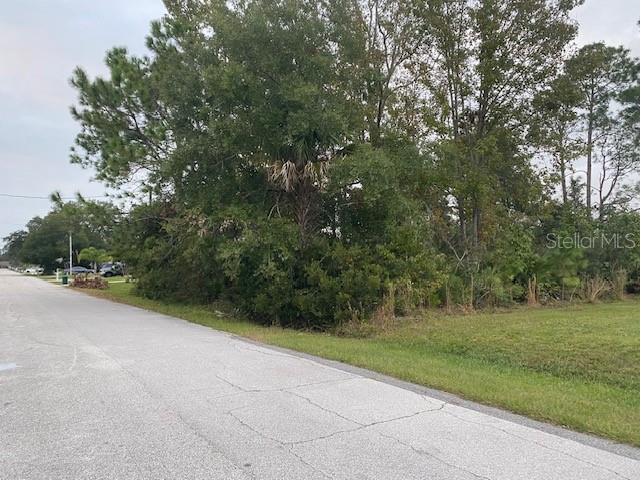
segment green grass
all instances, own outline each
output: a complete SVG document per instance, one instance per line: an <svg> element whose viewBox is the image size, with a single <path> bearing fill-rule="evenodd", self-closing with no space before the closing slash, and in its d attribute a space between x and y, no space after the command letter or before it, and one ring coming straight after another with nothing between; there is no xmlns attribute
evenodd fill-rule
<svg viewBox="0 0 640 480"><path fill-rule="evenodd" d="M613 303L556 308L522 309L504 313L461 315L447 315L431 312L419 318L408 319L362 338L296 331L272 327L263 327L217 311L214 307L186 305L150 300L134 295L131 284L115 283L108 290L89 292L98 296L182 318L186 320L260 341L363 367L412 382L447 391L478 402L503 408L534 418L631 444L640 446L640 302L633 300Z"/></svg>

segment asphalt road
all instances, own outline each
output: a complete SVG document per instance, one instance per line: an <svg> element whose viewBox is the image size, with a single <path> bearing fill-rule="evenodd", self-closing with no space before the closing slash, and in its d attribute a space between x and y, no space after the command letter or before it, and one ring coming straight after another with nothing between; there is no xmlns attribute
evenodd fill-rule
<svg viewBox="0 0 640 480"><path fill-rule="evenodd" d="M621 454L571 438L483 412L358 374L353 370L245 342L230 335L143 310L89 297L42 281L0 270L0 479L124 479L303 479L398 479L585 480L640 479L640 462L633 449Z"/></svg>

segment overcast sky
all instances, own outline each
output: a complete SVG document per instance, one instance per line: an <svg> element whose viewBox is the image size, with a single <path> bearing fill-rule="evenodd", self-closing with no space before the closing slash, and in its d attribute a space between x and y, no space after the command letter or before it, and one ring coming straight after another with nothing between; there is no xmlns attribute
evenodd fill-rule
<svg viewBox="0 0 640 480"><path fill-rule="evenodd" d="M47 196L57 189L65 196L73 196L77 191L88 196L102 196L106 190L98 183L90 181L92 173L68 162L69 150L78 129L68 112L76 96L67 82L74 67L80 65L92 75L104 74L103 60L106 51L114 46L126 46L132 53L144 53L144 40L150 21L160 17L164 11L161 0L21 0L16 2L3 1L0 10L0 238L21 227L33 216L46 214L50 206L47 200L11 198L1 195ZM640 29L636 26L640 16L640 0L586 0L585 4L574 11L581 26L579 44L600 41L625 46L640 57Z"/></svg>

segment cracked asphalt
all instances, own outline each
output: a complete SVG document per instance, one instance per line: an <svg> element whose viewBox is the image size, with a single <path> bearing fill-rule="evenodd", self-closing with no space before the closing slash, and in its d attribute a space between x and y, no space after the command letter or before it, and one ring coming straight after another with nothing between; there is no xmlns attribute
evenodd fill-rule
<svg viewBox="0 0 640 480"><path fill-rule="evenodd" d="M640 479L640 462L635 449L628 456L550 431L449 402L441 398L366 377L355 369L337 368L324 362L250 343L233 336L162 315L98 299L0 269L0 479L222 479L399 479L583 480Z"/></svg>

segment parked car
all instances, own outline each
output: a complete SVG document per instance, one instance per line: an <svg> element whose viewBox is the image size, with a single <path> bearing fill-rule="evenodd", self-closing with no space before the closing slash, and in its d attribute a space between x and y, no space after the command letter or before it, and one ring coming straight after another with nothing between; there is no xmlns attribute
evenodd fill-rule
<svg viewBox="0 0 640 480"><path fill-rule="evenodd" d="M44 269L42 267L36 266L30 266L32 267L27 267L24 271L25 274L30 275L41 275L44 273Z"/></svg>
<svg viewBox="0 0 640 480"><path fill-rule="evenodd" d="M91 270L86 268L82 266L73 266L71 270L71 274L76 274L91 273ZM66 273L70 273L69 268L67 268L63 271Z"/></svg>
<svg viewBox="0 0 640 480"><path fill-rule="evenodd" d="M113 262L102 264L99 272L101 276L106 277L119 276L123 275L123 268L121 263L117 262L113 263Z"/></svg>

